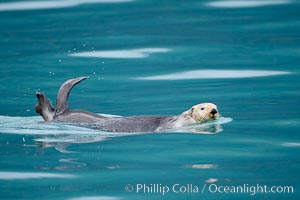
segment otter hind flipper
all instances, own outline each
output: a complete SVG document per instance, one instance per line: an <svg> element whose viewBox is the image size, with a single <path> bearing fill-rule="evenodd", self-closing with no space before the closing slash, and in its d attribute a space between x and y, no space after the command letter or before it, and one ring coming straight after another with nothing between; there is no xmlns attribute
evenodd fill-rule
<svg viewBox="0 0 300 200"><path fill-rule="evenodd" d="M46 122L47 121L52 121L52 118L53 120L55 110L51 102L44 93L42 93L36 92L36 96L38 100L37 104L35 105L35 109L36 113L40 114Z"/></svg>
<svg viewBox="0 0 300 200"><path fill-rule="evenodd" d="M82 81L88 78L90 78L86 76L84 77L80 77L72 79L70 79L62 84L58 92L56 100L56 108L55 115L59 115L61 114L69 108L68 105L68 99L70 92L74 86L81 82Z"/></svg>

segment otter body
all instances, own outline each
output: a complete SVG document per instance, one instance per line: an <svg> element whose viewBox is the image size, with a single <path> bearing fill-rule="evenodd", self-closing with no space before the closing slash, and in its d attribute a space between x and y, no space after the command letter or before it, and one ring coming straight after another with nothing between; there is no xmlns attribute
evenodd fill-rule
<svg viewBox="0 0 300 200"><path fill-rule="evenodd" d="M56 109L54 109L50 101L43 92L43 94L37 93L38 102L35 108L36 112L40 114L46 122L47 121L75 123L78 125L110 132L159 132L184 126L198 123L202 123L213 119L217 119L219 115L216 105L211 103L204 103L195 105L195 106L179 115L173 116L141 116L119 117L107 117L86 111L82 110L71 110L68 106L68 97L71 90L75 85L87 78L88 77L78 77L80 78L71 79L62 84L58 93L56 101L57 102Z"/></svg>

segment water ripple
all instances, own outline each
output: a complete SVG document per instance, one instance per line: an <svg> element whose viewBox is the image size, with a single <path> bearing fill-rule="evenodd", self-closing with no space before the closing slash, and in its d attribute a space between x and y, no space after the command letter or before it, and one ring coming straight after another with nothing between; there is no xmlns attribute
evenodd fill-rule
<svg viewBox="0 0 300 200"><path fill-rule="evenodd" d="M218 168L218 165L212 164L192 164L190 165L183 166L186 168L199 169L214 169Z"/></svg>
<svg viewBox="0 0 300 200"><path fill-rule="evenodd" d="M24 1L14 2L4 3L0 3L0 11L9 11L30 10L34 10L51 9L55 9L71 7L78 6L84 4L108 3L120 3L134 1L132 0L63 0L57 1Z"/></svg>
<svg viewBox="0 0 300 200"><path fill-rule="evenodd" d="M241 8L258 7L265 6L278 5L287 4L292 2L288 0L255 0L251 1L247 0L230 0L226 1L213 1L205 4L209 7L222 8Z"/></svg>
<svg viewBox="0 0 300 200"><path fill-rule="evenodd" d="M67 200L119 200L123 198L108 196L83 196L81 197L77 197L69 199Z"/></svg>
<svg viewBox="0 0 300 200"><path fill-rule="evenodd" d="M165 48L142 48L141 49L137 49L117 50L98 51L94 51L84 52L70 54L70 56L76 57L80 57L99 58L112 58L125 59L140 58L144 58L154 53L165 53L171 51L171 49Z"/></svg>
<svg viewBox="0 0 300 200"><path fill-rule="evenodd" d="M33 179L50 178L74 178L75 176L76 175L66 174L48 173L29 172L13 172L1 171L0 174L0 180L6 180L23 179Z"/></svg>
<svg viewBox="0 0 300 200"><path fill-rule="evenodd" d="M175 80L196 79L210 79L215 78L213 79L220 78L242 78L259 77L270 76L279 75L290 74L290 72L282 71L277 71L257 70L193 70L189 71L186 71L175 73L160 75L154 76L138 77L133 79L144 80Z"/></svg>
<svg viewBox="0 0 300 200"><path fill-rule="evenodd" d="M285 142L287 143L283 143L282 146L289 147L300 147L300 143L296 142Z"/></svg>

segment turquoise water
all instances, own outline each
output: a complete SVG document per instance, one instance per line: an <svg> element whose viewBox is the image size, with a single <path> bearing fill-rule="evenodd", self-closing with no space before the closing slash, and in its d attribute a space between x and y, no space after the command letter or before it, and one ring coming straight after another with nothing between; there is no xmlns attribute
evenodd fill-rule
<svg viewBox="0 0 300 200"><path fill-rule="evenodd" d="M0 3L0 93L0 195L1 199L110 199L281 199L299 199L300 137L300 90L299 86L300 74L300 4L295 0L235 1L189 1L121 0L107 1L101 0L73 1L69 0L53 1L7 1ZM87 75L91 77L74 88L69 99L70 108L83 109L99 113L127 116L136 115L177 115L197 103L210 102L216 103L223 118L215 124L218 131L205 130L197 134L189 130L158 134L141 134L107 133L65 124L41 124L42 119L34 111L36 91L45 92L54 103L59 86L67 79ZM257 185L270 187L277 186L277 193L254 190ZM233 188L240 186L247 188L242 192L234 192ZM284 186L293 186L293 192L282 191ZM231 187L231 192L225 192L225 186ZM220 191L214 190L217 185Z"/></svg>

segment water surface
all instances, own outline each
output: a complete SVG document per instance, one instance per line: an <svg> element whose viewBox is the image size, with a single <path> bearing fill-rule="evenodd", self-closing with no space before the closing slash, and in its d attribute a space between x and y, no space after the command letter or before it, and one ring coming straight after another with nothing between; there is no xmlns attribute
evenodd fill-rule
<svg viewBox="0 0 300 200"><path fill-rule="evenodd" d="M293 0L181 1L134 0L44 1L5 1L0 2L0 93L0 199L110 199L295 199L299 199L299 182L300 112L299 105L300 23L299 3ZM176 115L196 104L204 102L214 102L224 118L231 118L232 122L222 123L215 134L197 134L190 130L172 131L160 134L128 134L100 132L68 124L40 124L41 119L34 111L36 91L45 92L54 104L58 89L65 80L81 76L91 77L75 87L70 95L69 104L71 108L124 116L139 115ZM254 194L250 192L226 194L207 190L212 183L221 186L254 186L258 185L277 186L293 186L293 193L260 193ZM170 188L176 184L193 190L179 193L172 191L164 195L151 189L156 183L161 189L164 185ZM144 184L150 189L137 192L138 184ZM199 187L199 191L195 193L195 186Z"/></svg>

